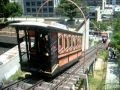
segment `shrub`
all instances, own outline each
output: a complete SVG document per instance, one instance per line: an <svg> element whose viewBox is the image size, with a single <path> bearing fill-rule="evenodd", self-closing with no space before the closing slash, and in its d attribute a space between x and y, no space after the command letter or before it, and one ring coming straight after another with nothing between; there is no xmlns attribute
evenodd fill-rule
<svg viewBox="0 0 120 90"><path fill-rule="evenodd" d="M108 57L108 51L107 50L104 50L100 51L99 55L101 59L104 59L102 60L107 61Z"/></svg>

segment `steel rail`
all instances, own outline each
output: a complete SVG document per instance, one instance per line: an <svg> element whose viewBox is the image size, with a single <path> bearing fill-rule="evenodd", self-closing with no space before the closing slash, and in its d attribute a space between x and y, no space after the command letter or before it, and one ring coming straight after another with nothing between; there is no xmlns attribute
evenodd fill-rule
<svg viewBox="0 0 120 90"><path fill-rule="evenodd" d="M62 85L63 82L67 81L70 78L71 75L73 75L76 71L79 70L80 68L83 67L83 65L85 65L87 61L87 64L88 64L89 60L87 60L87 59L89 59L90 56L92 56L93 54L96 53L97 50L96 47L93 47L93 48L89 49L90 51L86 53L86 55L91 54L90 56L86 57L85 64L84 61L82 60L82 63L80 59L78 67L75 68L71 73L65 75L65 77L58 83L52 88L52 90L56 90L59 86ZM93 52L93 53L92 53ZM83 59L83 58L82 59Z"/></svg>
<svg viewBox="0 0 120 90"><path fill-rule="evenodd" d="M25 90L32 90L30 89L34 90L34 88L38 85L43 84L41 83L45 80L39 80L39 81L27 89Z"/></svg>

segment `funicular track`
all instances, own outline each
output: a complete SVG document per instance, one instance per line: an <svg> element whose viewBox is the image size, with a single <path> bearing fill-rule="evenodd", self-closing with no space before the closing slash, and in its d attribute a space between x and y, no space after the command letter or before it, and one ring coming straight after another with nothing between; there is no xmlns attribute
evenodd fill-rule
<svg viewBox="0 0 120 90"><path fill-rule="evenodd" d="M2 90L26 90L34 86L36 86L36 84L42 82L43 81L41 77L36 77L38 76L36 75L29 75L28 77L21 79L10 84L2 88ZM39 80L37 79L39 78Z"/></svg>
<svg viewBox="0 0 120 90"><path fill-rule="evenodd" d="M47 82L42 79L36 80L35 82L32 78L35 76L32 76L28 78L20 80L9 85L3 88L2 90L64 90L64 88L72 88L72 85L76 85L74 84L81 78L80 76L85 74L87 69L88 69L90 65L94 62L97 55L98 50L102 47L102 44L100 44L98 45L90 48L84 52L83 52L82 56L79 61L79 62L74 65L68 69L60 75L55 78L52 80L48 82ZM29 82L34 82L34 84L30 84Z"/></svg>

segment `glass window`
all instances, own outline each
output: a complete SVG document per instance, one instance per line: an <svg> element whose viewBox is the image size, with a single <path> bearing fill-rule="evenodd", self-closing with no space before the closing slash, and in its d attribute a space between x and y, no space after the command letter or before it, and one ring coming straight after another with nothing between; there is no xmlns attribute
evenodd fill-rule
<svg viewBox="0 0 120 90"><path fill-rule="evenodd" d="M53 13L53 8L49 8L49 12L52 13Z"/></svg>
<svg viewBox="0 0 120 90"><path fill-rule="evenodd" d="M76 44L77 47L78 43L77 40L78 42L77 37L76 35L76 42L75 40Z"/></svg>
<svg viewBox="0 0 120 90"><path fill-rule="evenodd" d="M61 49L62 47L62 37L60 37L58 41L58 48Z"/></svg>
<svg viewBox="0 0 120 90"><path fill-rule="evenodd" d="M49 6L53 6L53 1L49 1Z"/></svg>
<svg viewBox="0 0 120 90"><path fill-rule="evenodd" d="M47 11L48 13L47 8L44 7L43 9L43 13L47 13Z"/></svg>
<svg viewBox="0 0 120 90"><path fill-rule="evenodd" d="M31 2L31 5L34 6L35 6L35 2Z"/></svg>
<svg viewBox="0 0 120 90"><path fill-rule="evenodd" d="M73 46L75 46L75 37L73 37Z"/></svg>
<svg viewBox="0 0 120 90"><path fill-rule="evenodd" d="M45 0L42 2L46 4L43 5L46 6L47 6L48 3L45 3L47 1Z"/></svg>
<svg viewBox="0 0 120 90"><path fill-rule="evenodd" d="M32 11L30 10L32 9L28 8L26 10L28 13Z"/></svg>
<svg viewBox="0 0 120 90"><path fill-rule="evenodd" d="M32 8L32 12L36 12L36 8Z"/></svg>
<svg viewBox="0 0 120 90"><path fill-rule="evenodd" d="M65 48L67 48L67 37L65 37Z"/></svg>
<svg viewBox="0 0 120 90"><path fill-rule="evenodd" d="M71 47L71 35L69 38L69 47Z"/></svg>
<svg viewBox="0 0 120 90"><path fill-rule="evenodd" d="M26 6L30 6L30 2L26 2Z"/></svg>
<svg viewBox="0 0 120 90"><path fill-rule="evenodd" d="M37 4L37 6L41 6L41 1L38 1Z"/></svg>
<svg viewBox="0 0 120 90"><path fill-rule="evenodd" d="M42 13L42 9L37 8L37 12Z"/></svg>

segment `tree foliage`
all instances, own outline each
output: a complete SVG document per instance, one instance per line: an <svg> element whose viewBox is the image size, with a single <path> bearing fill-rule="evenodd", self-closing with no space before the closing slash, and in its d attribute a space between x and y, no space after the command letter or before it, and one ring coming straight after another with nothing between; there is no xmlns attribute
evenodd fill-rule
<svg viewBox="0 0 120 90"><path fill-rule="evenodd" d="M4 14L8 17L11 16L9 17L21 16L22 14L22 9L18 3L8 3L6 6L6 11L8 11Z"/></svg>
<svg viewBox="0 0 120 90"><path fill-rule="evenodd" d="M5 17L6 18L12 16L13 17L14 16L18 16L22 15L22 9L18 3L9 3L9 0L0 0L0 18Z"/></svg>
<svg viewBox="0 0 120 90"><path fill-rule="evenodd" d="M119 18L115 20L114 26L113 29L114 27L112 40L111 42L112 46L114 46L118 51L120 54L120 18Z"/></svg>
<svg viewBox="0 0 120 90"><path fill-rule="evenodd" d="M9 3L9 0L0 0L0 18L3 17L4 17L4 12L5 14L6 9L5 9L7 4Z"/></svg>
<svg viewBox="0 0 120 90"><path fill-rule="evenodd" d="M120 16L120 12L115 12L114 14L114 18L119 18Z"/></svg>
<svg viewBox="0 0 120 90"><path fill-rule="evenodd" d="M95 30L98 30L99 29L99 31L107 31L107 26L109 25L106 22L96 22L96 21L91 21L92 23L91 23L91 27L96 29ZM93 25L92 23L94 23ZM95 25L94 25L95 24ZM96 28L97 27L97 28Z"/></svg>
<svg viewBox="0 0 120 90"><path fill-rule="evenodd" d="M77 15L78 9L75 5L71 3L66 0L61 0L59 5L58 6L56 10L58 14L60 14L64 16L66 16L70 18L70 20L74 20L72 19ZM78 4L80 7L80 1L82 0L74 0L74 2Z"/></svg>

